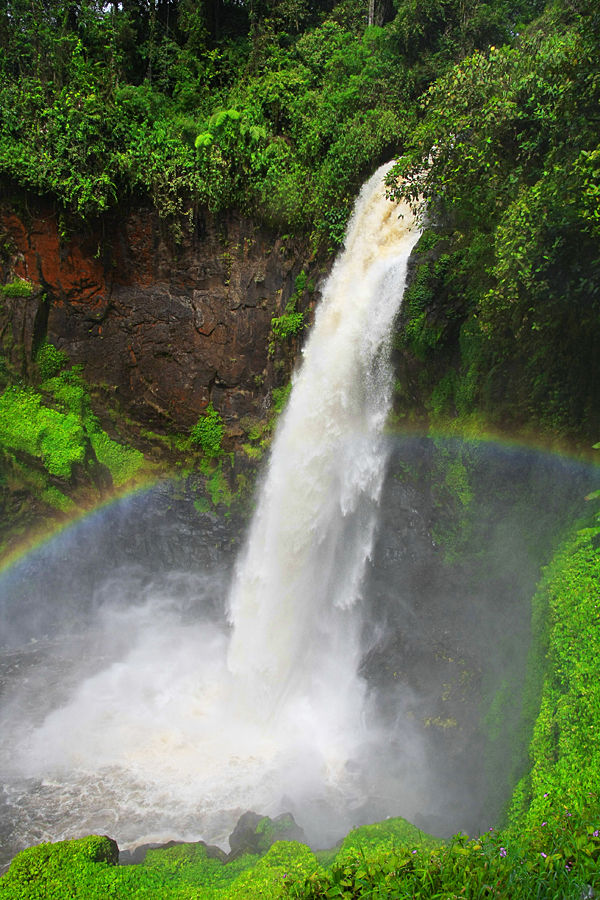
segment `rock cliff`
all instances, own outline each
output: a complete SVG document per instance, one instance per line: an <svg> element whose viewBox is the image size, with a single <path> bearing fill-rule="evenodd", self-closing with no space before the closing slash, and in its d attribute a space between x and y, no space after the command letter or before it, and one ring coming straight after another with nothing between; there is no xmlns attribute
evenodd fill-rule
<svg viewBox="0 0 600 900"><path fill-rule="evenodd" d="M172 240L154 210L135 208L122 210L119 218L108 219L87 231L61 238L59 218L51 205L32 200L25 214L5 202L0 210L0 232L4 238L4 278L17 275L40 287L29 297L7 298L0 313L0 333L6 355L27 375L37 348L45 339L67 353L73 364L82 364L87 381L103 388L107 404L115 403L136 419L158 429L190 427L211 400L234 432L237 419L260 412L270 389L288 378L296 348L291 344L270 358L268 351L271 317L281 314L294 288L295 277L303 270L315 275L308 240L276 234L234 213L216 216L205 210L198 211L178 244Z"/></svg>

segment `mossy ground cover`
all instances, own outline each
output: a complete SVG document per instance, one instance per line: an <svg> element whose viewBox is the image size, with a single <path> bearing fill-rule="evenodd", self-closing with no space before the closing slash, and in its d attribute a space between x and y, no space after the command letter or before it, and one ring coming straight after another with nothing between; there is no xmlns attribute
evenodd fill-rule
<svg viewBox="0 0 600 900"><path fill-rule="evenodd" d="M474 840L460 834L446 843L423 834L401 818L353 830L339 849L315 854L305 844L278 841L261 857L246 855L228 864L208 857L204 846L191 844L149 852L143 865L118 867L108 838L95 837L32 848L19 854L0 883L0 898L19 900L51 900L117 898L143 898L149 900L247 900L251 898L293 898L311 900L330 898L473 898L579 898L600 882L597 864L600 848L596 803L591 804L585 813L566 817L565 813L532 826L528 833L490 831Z"/></svg>
<svg viewBox="0 0 600 900"><path fill-rule="evenodd" d="M530 748L532 767L515 792L512 815L515 822L527 827L534 822L554 816L578 816L581 809L587 807L598 792L598 774L600 770L600 751L597 738L600 731L600 682L599 678L600 636L600 528L594 526L581 529L564 545L548 567L534 601L534 614L537 621L537 654L532 657L530 677L533 693L537 688L539 705Z"/></svg>
<svg viewBox="0 0 600 900"><path fill-rule="evenodd" d="M105 433L92 413L87 388L76 366L42 382L39 391L30 386L10 385L0 396L0 446L4 452L10 454L21 453L37 460L48 477L54 476L68 482L72 475L75 463L87 468L93 459L109 469L114 485L118 486L133 476L143 463L143 456L138 450L116 443Z"/></svg>
<svg viewBox="0 0 600 900"><path fill-rule="evenodd" d="M92 411L89 388L82 376L80 367L70 367L65 353L48 343L41 345L36 358L35 377L28 383L17 377L9 366L5 366L0 391L0 507L3 523L3 530L0 554L15 552L25 533L40 534L55 527L57 518L61 521L102 498L109 490L121 489L142 472L145 462L143 452L110 438Z"/></svg>

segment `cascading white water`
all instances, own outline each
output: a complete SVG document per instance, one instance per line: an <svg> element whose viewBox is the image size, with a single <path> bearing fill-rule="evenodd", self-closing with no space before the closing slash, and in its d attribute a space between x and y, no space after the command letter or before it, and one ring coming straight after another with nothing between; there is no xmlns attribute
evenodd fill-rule
<svg viewBox="0 0 600 900"><path fill-rule="evenodd" d="M189 625L189 601L148 590L136 605L102 604L98 645L114 647L95 675L72 674L70 696L50 711L44 705L25 723L21 696L3 713L0 761L13 778L6 790L7 802L25 812L33 841L95 831L111 833L122 846L143 839L180 838L223 841L241 811L251 808L270 815L292 808L311 837L311 816L329 820L315 840L338 836L353 823L353 810L365 805L367 792L357 760L368 737L363 726L363 684L358 676L361 580L372 546L385 459L382 433L390 402L392 375L388 360L391 327L402 296L407 260L419 233L408 208L398 207L385 198L382 167L363 188L348 230L345 247L328 279L292 393L278 430L245 552L239 562L229 600L230 636L217 624L200 620ZM22 776L40 780L34 794L23 787ZM107 598L122 588L107 582ZM30 690L27 703L34 704L37 694Z"/></svg>
<svg viewBox="0 0 600 900"><path fill-rule="evenodd" d="M349 685L356 692L357 646L355 630L358 618L347 612L358 601L363 571L372 546L378 500L384 476L385 450L382 433L390 405L392 382L389 351L391 329L403 292L407 261L419 234L408 206L400 208L386 199L383 179L390 164L377 171L362 189L347 234L345 246L327 282L299 373L295 376L289 404L278 427L269 467L243 558L239 564L230 600L230 617L234 627L227 659L232 672L243 677L247 690L255 691L267 710L290 694L318 697L330 682L340 698Z"/></svg>

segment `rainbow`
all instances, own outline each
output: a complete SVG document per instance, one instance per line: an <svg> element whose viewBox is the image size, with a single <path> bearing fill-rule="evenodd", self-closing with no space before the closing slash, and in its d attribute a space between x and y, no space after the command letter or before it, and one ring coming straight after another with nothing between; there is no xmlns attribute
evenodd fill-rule
<svg viewBox="0 0 600 900"><path fill-rule="evenodd" d="M579 470L589 469L591 474L596 468L600 469L600 452L590 445L574 444L558 439L549 440L547 435L542 436L533 432L519 432L514 434L481 427L481 421L474 420L457 425L455 419L429 427L421 422L394 424L387 434L390 438L399 440L427 438L436 442L463 443L470 445L485 445L515 454L530 453L558 460ZM62 536L71 532L82 524L132 497L149 495L160 482L173 482L178 476L167 475L160 477L151 474L101 498L99 502L79 508L74 514L60 520L44 521L16 540L0 557L0 578L23 561Z"/></svg>
<svg viewBox="0 0 600 900"><path fill-rule="evenodd" d="M139 477L132 482L101 497L97 502L80 506L72 513L63 515L60 519L45 519L31 528L27 533L14 539L11 544L0 556L0 577L22 561L61 536L77 528L82 522L102 514L102 512L109 509L131 497L150 493L159 482L171 480L169 477L159 478L155 476L146 476L141 481Z"/></svg>

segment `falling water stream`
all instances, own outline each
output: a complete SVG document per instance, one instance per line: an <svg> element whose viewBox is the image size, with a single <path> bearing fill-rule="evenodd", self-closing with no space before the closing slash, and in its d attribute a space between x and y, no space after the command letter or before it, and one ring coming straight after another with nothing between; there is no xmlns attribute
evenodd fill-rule
<svg viewBox="0 0 600 900"><path fill-rule="evenodd" d="M11 810L16 845L98 831L113 835L122 846L145 840L177 837L224 842L238 815L249 808L272 815L290 808L299 819L316 842L334 841L364 813L369 797L369 748L375 737L365 722L364 683L358 674L362 579L372 548L386 455L382 433L392 392L389 346L391 327L401 300L408 258L419 234L409 210L385 199L382 168L364 185L348 228L345 246L327 282L285 412L280 422L245 549L236 566L225 619L195 614L215 588L198 581L184 590L151 584L125 604L128 573L107 577L92 629L77 642L71 635L68 661L52 646L35 669L4 700L0 736L0 759L5 780L3 804Z"/></svg>
<svg viewBox="0 0 600 900"><path fill-rule="evenodd" d="M330 721L333 733L358 730L359 722L350 710L360 711L356 628L360 618L351 611L358 601L365 564L371 552L386 454L382 433L390 405L392 378L389 356L391 327L402 296L408 258L419 234L408 208L399 208L386 199L383 184L384 166L364 185L348 230L345 247L331 272L284 416L278 427L270 463L250 532L247 548L240 561L230 600L230 617L233 627L227 663L261 707L279 715L287 703L301 701L318 732L324 717Z"/></svg>

